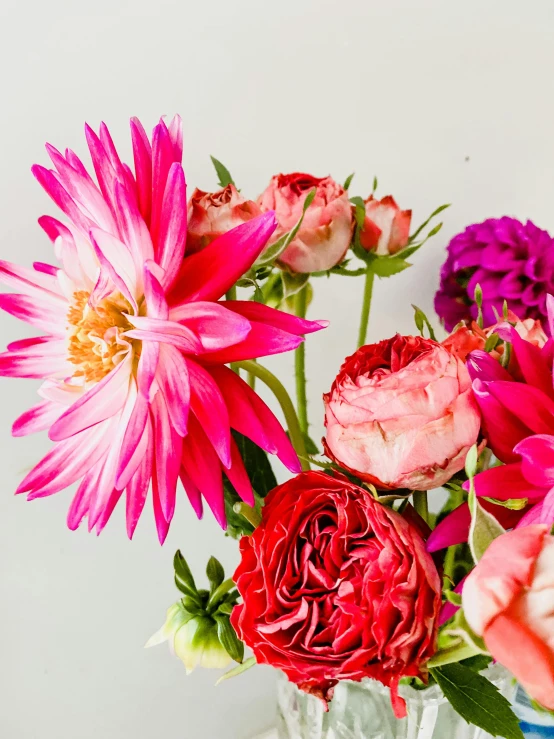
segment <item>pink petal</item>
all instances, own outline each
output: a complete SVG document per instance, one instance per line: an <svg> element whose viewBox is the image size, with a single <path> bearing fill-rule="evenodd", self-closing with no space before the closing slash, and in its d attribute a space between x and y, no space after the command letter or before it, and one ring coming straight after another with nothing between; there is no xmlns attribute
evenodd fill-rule
<svg viewBox="0 0 554 739"><path fill-rule="evenodd" d="M66 330L65 326L66 322L67 305L56 302L45 301L23 295L5 293L0 295L0 308L13 316L53 335L65 336Z"/></svg>
<svg viewBox="0 0 554 739"><path fill-rule="evenodd" d="M141 316L127 315L129 322L133 324L135 328L124 333L126 337L141 339L143 341L154 341L171 344L177 347L186 353L195 354L202 353L203 349L202 345L198 337L189 329L181 324L171 321Z"/></svg>
<svg viewBox="0 0 554 739"><path fill-rule="evenodd" d="M171 309L170 314L171 320L182 324L195 333L199 338L203 348L207 351L222 349L241 342L247 337L251 329L250 321L227 308L225 305L212 302L199 301L192 303L188 303Z"/></svg>
<svg viewBox="0 0 554 739"><path fill-rule="evenodd" d="M187 364L184 358L178 350L169 345L160 345L160 376L158 381L162 388L172 425L180 436L185 436L187 432L187 424L190 405L190 387Z"/></svg>
<svg viewBox="0 0 554 739"><path fill-rule="evenodd" d="M489 383L485 383L475 378L472 386L475 397L477 401L483 417L484 434L487 438L488 445L499 459L506 463L510 462L519 461L519 456L512 451L517 443L532 433L531 429L521 423L519 419L489 393Z"/></svg>
<svg viewBox="0 0 554 739"><path fill-rule="evenodd" d="M73 373L74 367L66 360L66 341L48 337L48 341L41 341L18 350L0 353L0 376L39 379L52 376L65 376Z"/></svg>
<svg viewBox="0 0 554 739"><path fill-rule="evenodd" d="M100 228L113 232L116 228L115 220L102 194L88 176L73 168L53 146L47 144L46 149L57 171L61 182L69 194L79 205L81 209L86 211L91 220L95 222Z"/></svg>
<svg viewBox="0 0 554 739"><path fill-rule="evenodd" d="M0 281L10 287L16 288L21 293L40 299L48 299L48 301L59 305L61 309L67 310L68 306L68 302L64 296L60 294L60 289L56 277L42 273L2 260L0 260Z"/></svg>
<svg viewBox="0 0 554 739"><path fill-rule="evenodd" d="M153 421L154 467L153 483L155 492L159 499L161 510L165 519L169 523L172 519L175 510L176 488L181 462L182 441L172 425L164 397L162 393L158 391L151 406L151 414Z"/></svg>
<svg viewBox="0 0 554 739"><path fill-rule="evenodd" d="M226 522L224 496L221 469L220 463L212 445L204 433L200 424L191 415L189 433L183 441L182 462L184 468L194 484L202 493L221 527L226 529Z"/></svg>
<svg viewBox="0 0 554 739"><path fill-rule="evenodd" d="M257 302L251 301L225 301L224 307L235 312L251 321L269 325L295 335L299 336L321 330L329 325L329 321L311 321L299 318L284 311L278 310Z"/></svg>
<svg viewBox="0 0 554 739"><path fill-rule="evenodd" d="M256 444L269 453L276 454L286 467L294 473L300 472L301 467L296 453L287 435L274 414L256 393L250 388L248 384L229 368L223 367L212 367L209 371L219 387L227 405L231 427L251 440Z"/></svg>
<svg viewBox="0 0 554 739"><path fill-rule="evenodd" d="M522 441L515 447L514 452L522 456L522 472L526 479L533 484L545 488L550 488L554 483L554 436L546 435L535 435L527 438Z"/></svg>
<svg viewBox="0 0 554 739"><path fill-rule="evenodd" d="M228 469L231 463L229 413L217 384L212 377L204 368L187 358L191 390L191 411L198 420L224 467Z"/></svg>
<svg viewBox="0 0 554 739"><path fill-rule="evenodd" d="M98 425L59 443L34 467L17 488L17 493L29 492L28 499L50 495L63 489L82 477L105 453L109 446L111 436L104 425Z"/></svg>
<svg viewBox="0 0 554 739"><path fill-rule="evenodd" d="M139 205L140 211L147 225L150 223L152 190L152 166L151 145L142 125L137 118L132 118L130 123L133 148L134 163Z"/></svg>
<svg viewBox="0 0 554 739"><path fill-rule="evenodd" d="M296 349L304 340L303 338L274 327L252 321L250 332L245 340L227 348L206 354L203 358L206 362L223 364L277 354Z"/></svg>
<svg viewBox="0 0 554 739"><path fill-rule="evenodd" d="M154 252L152 241L148 228L138 208L135 198L130 195L127 189L116 181L115 194L117 206L117 217L122 240L127 247L134 261L137 275L141 273L144 262L153 258Z"/></svg>
<svg viewBox="0 0 554 739"><path fill-rule="evenodd" d="M183 150L183 142L182 121L180 115L175 115L168 126L169 137L173 146L174 156L174 160L177 162L181 162Z"/></svg>
<svg viewBox="0 0 554 739"><path fill-rule="evenodd" d="M146 435L149 440L145 452L142 456L139 467L126 486L126 521L128 538L132 539L137 524L144 507L152 474L153 445L149 438L151 432L147 429Z"/></svg>
<svg viewBox="0 0 554 739"><path fill-rule="evenodd" d="M522 470L522 462L495 467L479 473L475 478L475 489L477 496L494 498L500 500L518 499L522 498L537 499L544 497L546 490L544 486L538 486L531 483ZM466 490L470 489L467 481L463 486Z"/></svg>
<svg viewBox="0 0 554 739"><path fill-rule="evenodd" d="M73 499L68 512L67 519L67 525L70 530L76 530L79 526L89 510L90 504L93 497L98 486L98 480L103 468L103 459L90 468L84 477Z"/></svg>
<svg viewBox="0 0 554 739"><path fill-rule="evenodd" d="M157 263L164 269L166 274L164 284L166 288L171 286L181 266L184 254L187 230L187 213L185 177L181 164L173 163L169 171L162 206L160 218L160 226L157 247Z"/></svg>
<svg viewBox="0 0 554 739"><path fill-rule="evenodd" d="M267 212L227 232L216 239L204 249L184 259L178 277L175 281L170 304L175 305L188 301L201 300L218 300L249 269L263 250L276 227L276 222L273 212Z"/></svg>
<svg viewBox="0 0 554 739"><path fill-rule="evenodd" d="M115 415L124 405L128 397L130 385L129 381L132 367L133 356L130 352L120 364L74 403L52 426L49 433L49 438L54 441L59 441L70 437Z"/></svg>
<svg viewBox="0 0 554 739"><path fill-rule="evenodd" d="M48 429L57 419L63 410L63 406L61 407L48 400L44 400L23 413L14 423L12 427L12 436L18 437Z"/></svg>
<svg viewBox="0 0 554 739"><path fill-rule="evenodd" d="M467 368L472 380L478 379L484 382L502 380L509 381L513 381L512 377L506 369L501 366L500 362L492 357L489 353L479 350L474 350L469 354L467 362Z"/></svg>
<svg viewBox="0 0 554 739"><path fill-rule="evenodd" d="M160 351L160 345L157 340L152 341L148 340L143 340L140 358L138 363L137 376L137 383L139 392L148 400L150 399L150 394L157 369Z"/></svg>
<svg viewBox="0 0 554 739"><path fill-rule="evenodd" d="M184 467L181 467L180 474L180 478L190 503L198 519L201 519L203 515L203 506L201 493L197 486L193 483L191 478L187 473Z"/></svg>
<svg viewBox="0 0 554 739"><path fill-rule="evenodd" d="M552 372L543 357L541 349L522 338L514 327L511 331L511 339L515 355L520 369L527 383L541 390L552 399L554 393L552 379Z"/></svg>
<svg viewBox="0 0 554 739"><path fill-rule="evenodd" d="M88 234L89 230L94 224L88 217L84 215L78 206L61 184L53 172L39 165L32 166L32 172L41 185L56 204L69 218L83 234Z"/></svg>
<svg viewBox="0 0 554 739"><path fill-rule="evenodd" d="M149 444L149 404L146 398L140 392L136 398L134 406L128 422L122 442L115 482L115 488L124 489L139 467Z"/></svg>
<svg viewBox="0 0 554 739"><path fill-rule="evenodd" d="M111 279L118 288L138 312L136 298L138 294L137 287L137 273L133 258L128 248L120 241L109 233L93 228L91 232L91 239L103 269L107 271Z"/></svg>
<svg viewBox="0 0 554 739"><path fill-rule="evenodd" d="M443 519L438 524L432 532L429 537L426 544L427 551L431 553L448 547L457 544L467 542L471 521L471 515L467 503L463 503L455 509Z"/></svg>
<svg viewBox="0 0 554 739"><path fill-rule="evenodd" d="M168 175L175 158L173 146L166 125L162 119L154 129L152 140L152 208L150 231L155 248L156 261L159 263L160 252L159 247L159 238L162 216L163 201Z"/></svg>
<svg viewBox="0 0 554 739"><path fill-rule="evenodd" d="M117 174L112 164L104 146L100 139L88 124L85 127L85 134L95 172L102 192L113 213L115 213L115 182L117 179Z"/></svg>
<svg viewBox="0 0 554 739"><path fill-rule="evenodd" d="M547 434L554 430L554 402L541 391L529 385L513 382L498 381L489 383L488 388L491 395L495 398L521 422L530 428L535 434Z"/></svg>
<svg viewBox="0 0 554 739"><path fill-rule="evenodd" d="M150 260L145 263L144 270L144 284L147 312L147 316L151 318L157 318L167 320L169 317L169 309L165 298L165 294L160 282L153 270L159 270L159 266Z"/></svg>

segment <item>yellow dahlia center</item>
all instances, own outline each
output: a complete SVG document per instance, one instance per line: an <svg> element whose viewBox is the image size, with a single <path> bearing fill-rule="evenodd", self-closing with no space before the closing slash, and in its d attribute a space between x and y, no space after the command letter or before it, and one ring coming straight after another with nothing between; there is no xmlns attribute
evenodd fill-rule
<svg viewBox="0 0 554 739"><path fill-rule="evenodd" d="M100 301L93 308L89 304L90 293L86 291L76 291L73 296L73 302L67 314L68 324L68 360L77 367L73 376L82 378L87 382L98 382L116 366L128 352L132 342L121 337L122 333L133 328L124 314L132 314L133 310L130 304L121 293L114 293Z"/></svg>

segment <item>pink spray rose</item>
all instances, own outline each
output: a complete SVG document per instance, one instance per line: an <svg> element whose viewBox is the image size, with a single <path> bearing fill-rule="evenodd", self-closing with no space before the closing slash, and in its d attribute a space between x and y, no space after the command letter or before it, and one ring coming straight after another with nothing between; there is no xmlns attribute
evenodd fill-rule
<svg viewBox="0 0 554 739"><path fill-rule="evenodd" d="M395 254L408 245L412 210L401 210L392 196L386 196L379 201L371 195L365 201L365 218L363 227L360 232L360 245L368 251L374 251L379 255Z"/></svg>
<svg viewBox="0 0 554 739"><path fill-rule="evenodd" d="M245 199L232 183L217 192L211 193L196 189L189 200L188 207L187 255L199 251L209 244L221 235L261 214L259 206L253 201Z"/></svg>
<svg viewBox="0 0 554 739"><path fill-rule="evenodd" d="M352 209L345 189L330 177L318 178L308 174L294 173L289 175L280 174L273 177L267 189L263 192L258 201L262 211L274 210L278 225L270 243L277 241L281 236L292 229L301 217L304 202L308 194L315 188L316 194L304 217L302 225L295 238L281 255L279 261L293 272L300 273L309 273L327 270L341 262L350 244L353 225Z"/></svg>
<svg viewBox="0 0 554 739"><path fill-rule="evenodd" d="M326 453L344 467L381 489L409 488L415 490L425 490L441 486L463 467L467 450L477 441L480 425L479 412L471 390L469 374L462 361L435 341L419 337L397 335L390 339L362 347L345 361L329 393L324 396L326 412Z"/></svg>
<svg viewBox="0 0 554 739"><path fill-rule="evenodd" d="M494 540L465 582L462 596L465 615L471 627L484 641L493 658L509 669L532 697L549 710L554 710L554 537L550 536L546 525L531 525L505 534Z"/></svg>

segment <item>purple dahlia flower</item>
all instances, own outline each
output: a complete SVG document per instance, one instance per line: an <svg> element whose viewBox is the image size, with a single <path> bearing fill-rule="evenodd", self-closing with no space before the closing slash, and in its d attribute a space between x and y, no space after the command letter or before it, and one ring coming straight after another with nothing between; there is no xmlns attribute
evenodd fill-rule
<svg viewBox="0 0 554 739"><path fill-rule="evenodd" d="M504 300L508 302L508 307L521 319L531 318L540 320L544 329L548 332L546 294L554 292L554 239L545 231L540 229L530 221L523 223L511 217L503 217L498 219L488 219L481 223L471 225L453 238L448 246L448 257L442 268L440 287L435 297L435 310L449 332L458 322L476 319L478 310L474 300L475 288L479 283L483 293L483 315L485 325L492 325L496 320L495 309L501 316Z"/></svg>

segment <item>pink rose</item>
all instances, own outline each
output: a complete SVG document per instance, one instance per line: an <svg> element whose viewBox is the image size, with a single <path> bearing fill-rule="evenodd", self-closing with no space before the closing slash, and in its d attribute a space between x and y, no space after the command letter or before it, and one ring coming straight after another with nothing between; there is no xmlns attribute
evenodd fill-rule
<svg viewBox="0 0 554 739"><path fill-rule="evenodd" d="M462 595L464 611L469 625L484 641L493 658L510 670L532 698L550 710L554 710L554 538L548 534L548 527L544 525L531 525L507 533L494 540L465 582Z"/></svg>
<svg viewBox="0 0 554 739"><path fill-rule="evenodd" d="M329 394L325 395L326 453L342 466L381 489L407 488L417 490L425 490L441 486L463 467L467 451L477 441L480 425L480 414L473 396L468 372L463 362L435 341L419 337L397 335L380 343L362 347L344 362Z"/></svg>
<svg viewBox="0 0 554 739"><path fill-rule="evenodd" d="M192 195L188 204L188 225L186 251L189 255L201 250L221 235L262 213L259 207L254 201L247 200L239 194L234 185L230 184L216 192L211 193L202 191L197 188Z"/></svg>
<svg viewBox="0 0 554 739"><path fill-rule="evenodd" d="M386 196L379 201L371 195L365 200L365 218L363 227L360 232L360 242L362 247L368 251L374 251L379 255L395 254L408 245L412 210L400 210L392 195Z"/></svg>
<svg viewBox="0 0 554 739"><path fill-rule="evenodd" d="M263 211L274 210L278 225L270 243L274 243L284 234L292 229L301 217L304 201L311 190L316 189L315 198L307 210L301 227L296 237L279 257L279 261L293 272L306 273L328 270L342 261L351 242L353 223L352 211L347 192L330 177L317 178L307 174L294 173L286 175L282 174L274 176L269 185L257 201Z"/></svg>

